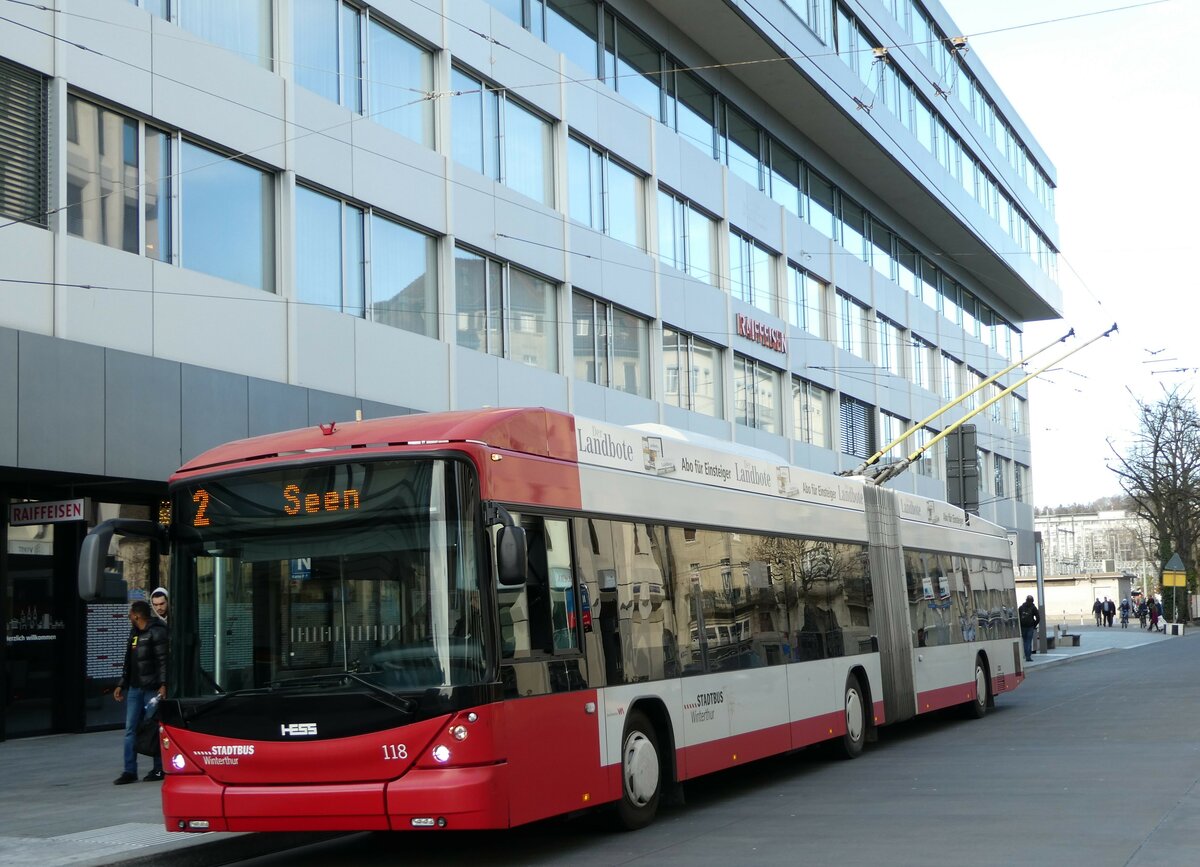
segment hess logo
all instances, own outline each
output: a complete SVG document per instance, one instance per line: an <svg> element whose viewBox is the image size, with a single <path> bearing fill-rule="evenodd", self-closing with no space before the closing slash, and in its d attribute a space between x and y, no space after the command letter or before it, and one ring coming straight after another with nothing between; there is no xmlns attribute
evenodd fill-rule
<svg viewBox="0 0 1200 867"><path fill-rule="evenodd" d="M316 723L293 723L289 724L281 724L280 728L282 736L291 737L316 736L318 732Z"/></svg>

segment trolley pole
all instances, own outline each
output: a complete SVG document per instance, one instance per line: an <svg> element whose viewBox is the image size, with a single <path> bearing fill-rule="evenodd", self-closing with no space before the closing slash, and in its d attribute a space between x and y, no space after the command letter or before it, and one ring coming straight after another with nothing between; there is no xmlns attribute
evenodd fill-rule
<svg viewBox="0 0 1200 867"><path fill-rule="evenodd" d="M1044 570L1042 536L1041 531L1035 531L1034 535L1035 547L1035 562L1037 585L1037 600L1039 616L1038 637L1038 652L1043 654L1047 651L1046 628L1046 615L1044 591Z"/></svg>

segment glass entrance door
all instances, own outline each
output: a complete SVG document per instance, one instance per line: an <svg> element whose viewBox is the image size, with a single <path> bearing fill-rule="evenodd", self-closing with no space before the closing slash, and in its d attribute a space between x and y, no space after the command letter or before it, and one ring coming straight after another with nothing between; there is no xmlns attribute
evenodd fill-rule
<svg viewBox="0 0 1200 867"><path fill-rule="evenodd" d="M7 625L6 638L4 714L5 736L10 737L51 732L57 663L64 625L54 610L52 557L48 551L44 554L8 554L8 576L2 614Z"/></svg>

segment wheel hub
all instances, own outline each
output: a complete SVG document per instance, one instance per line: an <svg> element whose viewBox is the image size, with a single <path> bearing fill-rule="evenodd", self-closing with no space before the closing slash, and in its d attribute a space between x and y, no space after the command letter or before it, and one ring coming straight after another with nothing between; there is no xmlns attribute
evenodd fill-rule
<svg viewBox="0 0 1200 867"><path fill-rule="evenodd" d="M646 805L653 797L658 787L659 773L659 763L657 753L649 739L642 732L632 732L627 739L624 751L624 774L629 798L638 807Z"/></svg>

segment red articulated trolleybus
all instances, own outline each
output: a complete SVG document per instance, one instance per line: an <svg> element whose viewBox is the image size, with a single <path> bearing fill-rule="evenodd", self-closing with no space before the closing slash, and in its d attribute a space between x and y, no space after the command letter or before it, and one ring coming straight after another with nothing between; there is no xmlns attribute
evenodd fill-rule
<svg viewBox="0 0 1200 867"><path fill-rule="evenodd" d="M681 781L831 739L853 758L881 725L958 704L976 717L1023 678L1010 543L1002 529L941 502L788 466L773 455L654 425L622 427L544 409L487 409L326 425L234 442L192 459L171 478L171 525L119 519L95 527L81 552L81 594L94 598L114 533L151 538L169 556L172 602L169 694L161 713L165 827L182 831L499 829L607 803L625 827L642 827Z"/></svg>

